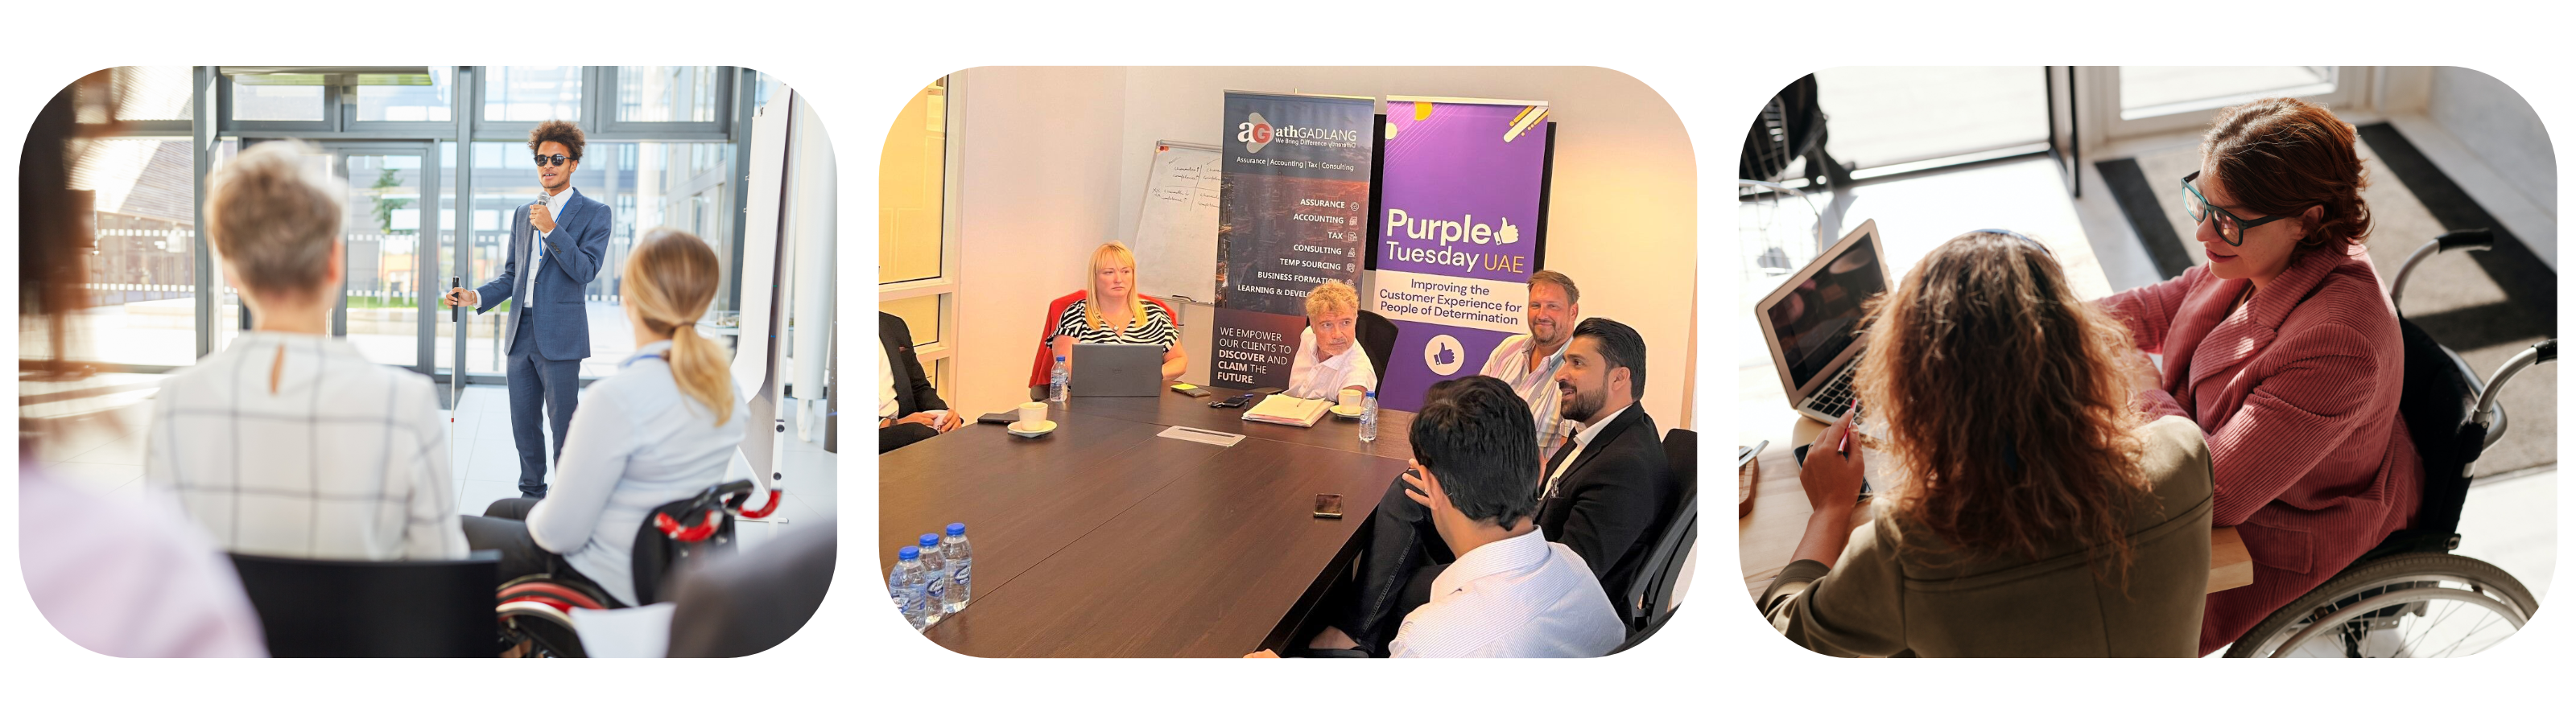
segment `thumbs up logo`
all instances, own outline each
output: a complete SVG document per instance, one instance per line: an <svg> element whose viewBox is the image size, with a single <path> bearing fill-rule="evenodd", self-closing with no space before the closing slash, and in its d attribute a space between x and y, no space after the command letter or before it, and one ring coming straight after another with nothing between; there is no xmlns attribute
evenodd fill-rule
<svg viewBox="0 0 2576 724"><path fill-rule="evenodd" d="M1498 244L1514 244L1520 239L1520 229L1510 222L1507 217L1502 217L1500 228L1495 236Z"/></svg>
<svg viewBox="0 0 2576 724"><path fill-rule="evenodd" d="M1454 374L1463 366L1463 349L1458 340L1448 334L1441 334L1430 339L1424 349L1424 359L1427 367L1436 375L1445 377Z"/></svg>

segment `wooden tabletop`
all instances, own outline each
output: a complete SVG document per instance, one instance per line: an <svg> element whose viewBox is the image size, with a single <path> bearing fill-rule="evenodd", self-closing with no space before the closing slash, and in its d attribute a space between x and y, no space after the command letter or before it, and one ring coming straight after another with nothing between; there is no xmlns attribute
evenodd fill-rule
<svg viewBox="0 0 2576 724"><path fill-rule="evenodd" d="M1050 410L1058 430L1034 440L1009 435L998 425L971 425L880 456L880 575L893 565L895 549L952 521L964 521L976 546L975 591L970 607L924 631L930 639L961 653L978 656L1236 656L1279 644L1290 614L1311 607L1325 577L1357 554L1352 537L1410 457L1402 433L1410 414L1383 411L1378 441L1359 444L1354 424L1325 420L1311 429L1242 422L1239 410L1209 409L1204 401L1165 392L1166 398L1078 398ZM1230 448L1156 436L1172 423L1248 436ZM1321 519L1311 516L1315 494L1342 494L1345 518Z"/></svg>
<svg viewBox="0 0 2576 724"><path fill-rule="evenodd" d="M1209 387L1210 398L1194 398L1167 391L1152 397L1075 397L1055 407L1083 414L1162 425L1178 425L1244 435L1255 438L1313 446L1403 460L1410 458L1409 431L1413 413L1384 409L1380 410L1377 440L1365 444L1357 439L1358 423L1328 413L1311 428L1246 421L1240 416L1259 399L1243 408L1210 408L1207 403L1237 396L1242 390Z"/></svg>
<svg viewBox="0 0 2576 724"><path fill-rule="evenodd" d="M1751 514L1739 517L1739 553L1749 597L1757 600L1790 562L1813 509L1799 483L1794 448L1812 441L1824 426L1802 418L1790 441L1773 442L1757 458L1760 473L1754 492ZM2251 584L2251 559L2234 527L2212 530L2210 593ZM1872 521L1872 506L1864 505L1855 508L1850 522L1854 528Z"/></svg>

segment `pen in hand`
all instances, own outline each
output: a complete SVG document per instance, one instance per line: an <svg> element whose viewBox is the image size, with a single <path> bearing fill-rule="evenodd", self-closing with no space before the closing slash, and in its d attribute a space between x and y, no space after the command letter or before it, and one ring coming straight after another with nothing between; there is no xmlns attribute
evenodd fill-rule
<svg viewBox="0 0 2576 724"><path fill-rule="evenodd" d="M1848 459L1848 445L1850 438L1850 431L1848 427L1848 419L1839 424L1843 427L1839 432L1835 448L1838 455L1844 459Z"/></svg>

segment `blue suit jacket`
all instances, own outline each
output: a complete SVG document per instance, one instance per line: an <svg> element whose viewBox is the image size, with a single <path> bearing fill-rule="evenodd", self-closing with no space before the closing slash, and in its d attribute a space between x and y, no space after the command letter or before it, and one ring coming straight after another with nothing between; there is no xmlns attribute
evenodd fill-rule
<svg viewBox="0 0 2576 724"><path fill-rule="evenodd" d="M612 212L607 205L584 196L576 188L567 197L561 208L552 210L557 229L545 236L545 260L535 278L535 296L542 307L534 317L536 350L543 359L559 361L588 358L591 352L583 290L599 273L612 225ZM482 303L477 312L484 312L517 294L526 283L520 273L538 234L527 218L529 203L518 207L513 216L511 242L501 275L476 289ZM514 305L503 329L505 349L515 338L524 304Z"/></svg>

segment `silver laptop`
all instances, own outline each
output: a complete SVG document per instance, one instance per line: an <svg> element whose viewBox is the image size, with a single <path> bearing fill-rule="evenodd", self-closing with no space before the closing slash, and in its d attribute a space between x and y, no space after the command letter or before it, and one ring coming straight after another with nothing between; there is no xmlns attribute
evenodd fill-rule
<svg viewBox="0 0 2576 724"><path fill-rule="evenodd" d="M1072 364L1071 396L1083 397L1157 396L1161 387L1164 350L1156 345L1079 343L1074 345L1070 360Z"/></svg>
<svg viewBox="0 0 2576 724"><path fill-rule="evenodd" d="M1866 301L1891 289L1875 221L1870 219L1830 247L1759 302L1755 311L1776 370L1792 405L1800 414L1829 424L1851 409L1856 400L1851 387L1852 375L1866 339L1860 329Z"/></svg>

